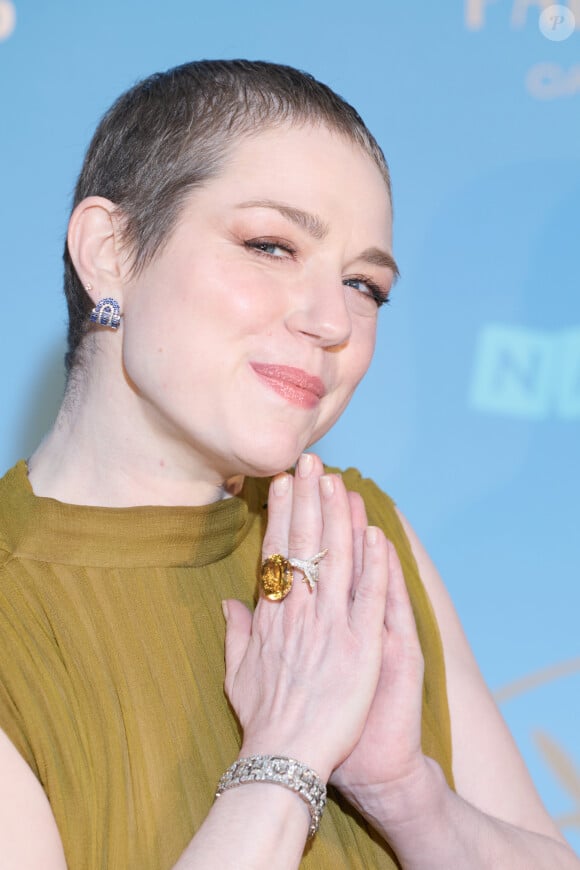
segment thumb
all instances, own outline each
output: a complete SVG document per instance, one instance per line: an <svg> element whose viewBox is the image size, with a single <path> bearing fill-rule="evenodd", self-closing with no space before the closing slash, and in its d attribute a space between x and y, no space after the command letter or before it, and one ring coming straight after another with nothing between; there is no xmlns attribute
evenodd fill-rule
<svg viewBox="0 0 580 870"><path fill-rule="evenodd" d="M232 681L235 677L246 652L251 633L252 619L252 614L243 603L234 599L222 601L222 607L226 621L225 653L226 675L226 690L229 695L229 689Z"/></svg>

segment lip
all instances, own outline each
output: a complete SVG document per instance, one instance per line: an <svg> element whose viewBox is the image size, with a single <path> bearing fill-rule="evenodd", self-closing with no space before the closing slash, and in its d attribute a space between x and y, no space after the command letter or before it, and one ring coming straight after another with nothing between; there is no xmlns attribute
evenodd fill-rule
<svg viewBox="0 0 580 870"><path fill-rule="evenodd" d="M312 375L301 369L290 366L252 362L251 367L273 390L294 404L304 407L313 407L326 395L326 389L322 380L316 376Z"/></svg>

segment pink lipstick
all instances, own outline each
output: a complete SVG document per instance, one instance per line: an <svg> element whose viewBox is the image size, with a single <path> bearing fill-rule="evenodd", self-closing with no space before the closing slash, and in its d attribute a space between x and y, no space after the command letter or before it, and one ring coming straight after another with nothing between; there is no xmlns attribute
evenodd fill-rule
<svg viewBox="0 0 580 870"><path fill-rule="evenodd" d="M251 366L259 377L277 393L295 405L306 408L314 408L325 394L326 389L321 379L295 367L252 362Z"/></svg>

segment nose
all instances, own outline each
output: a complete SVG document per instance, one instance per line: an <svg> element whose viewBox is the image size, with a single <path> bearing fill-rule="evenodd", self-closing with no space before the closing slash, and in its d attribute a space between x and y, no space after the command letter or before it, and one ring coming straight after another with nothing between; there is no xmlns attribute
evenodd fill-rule
<svg viewBox="0 0 580 870"><path fill-rule="evenodd" d="M286 317L286 326L292 331L301 334L322 347L337 347L346 343L351 335L352 327L351 314L346 303L345 289L339 276L331 278L327 273L309 277L309 278L292 296L289 312Z"/></svg>

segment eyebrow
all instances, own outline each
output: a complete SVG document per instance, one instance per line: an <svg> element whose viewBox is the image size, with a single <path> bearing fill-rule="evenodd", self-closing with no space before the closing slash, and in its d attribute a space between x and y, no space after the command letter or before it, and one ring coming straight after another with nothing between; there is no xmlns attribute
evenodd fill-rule
<svg viewBox="0 0 580 870"><path fill-rule="evenodd" d="M269 208L275 210L305 231L314 238L318 240L324 239L329 234L329 226L318 216L281 202L267 199L263 200L251 200L239 204L237 208ZM394 258L391 254L376 247L371 247L362 252L356 259L361 260L371 265L389 268L393 273L395 283L401 274Z"/></svg>
<svg viewBox="0 0 580 870"><path fill-rule="evenodd" d="M310 235L316 239L321 240L327 236L329 231L329 226L317 216L286 204L271 200L253 200L242 203L237 206L240 208L269 208L277 211L292 222L304 230Z"/></svg>
<svg viewBox="0 0 580 870"><path fill-rule="evenodd" d="M393 285L400 278L400 271L394 258L391 254L376 247L365 249L357 258L371 265L375 265L388 268L394 273Z"/></svg>

